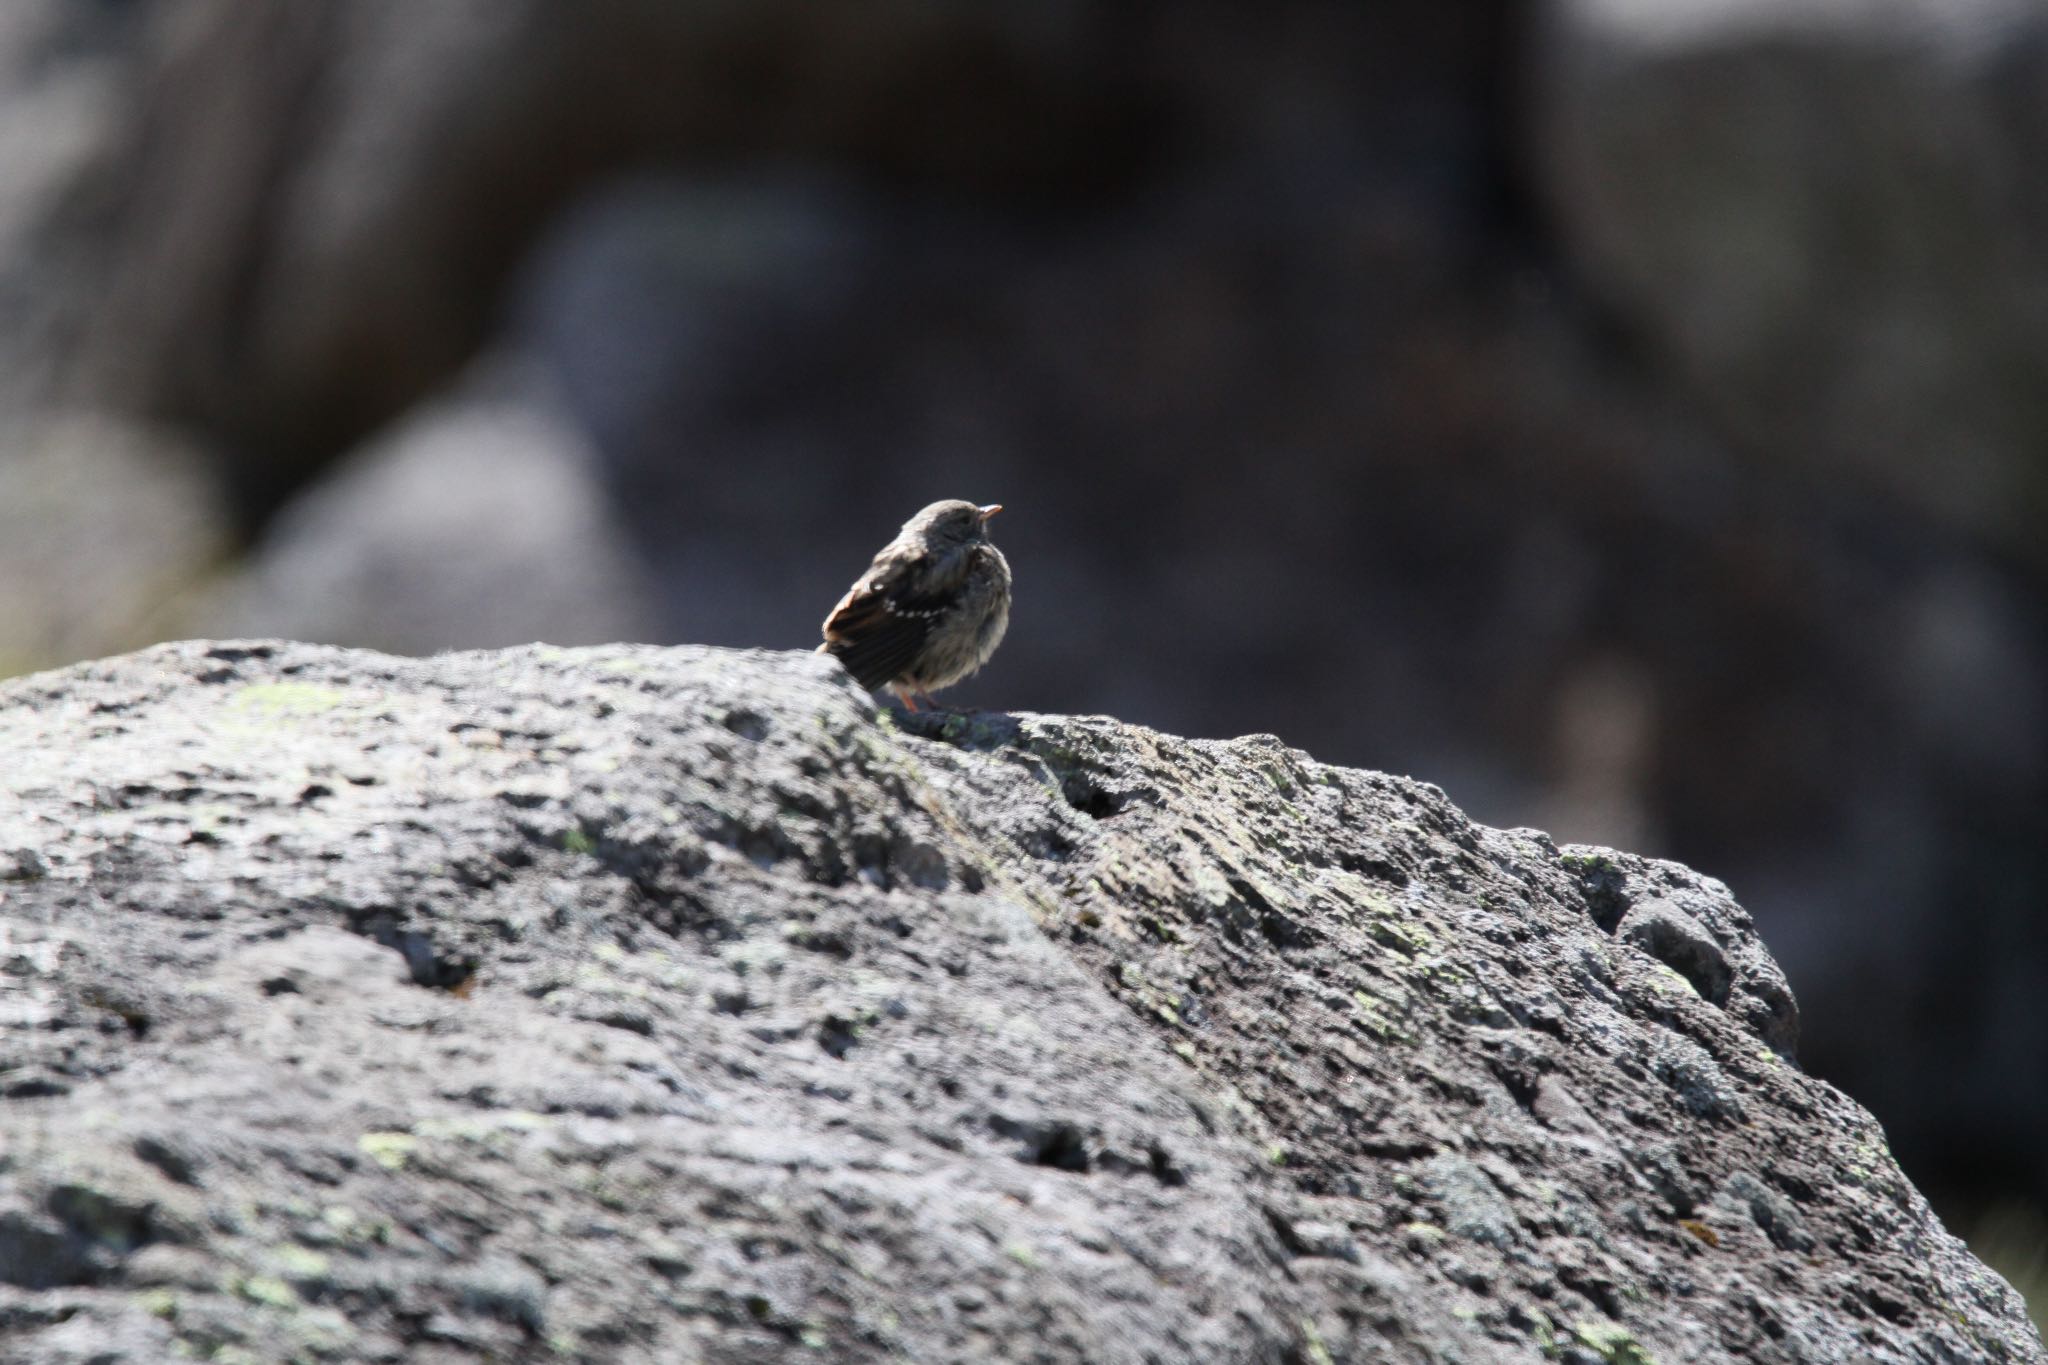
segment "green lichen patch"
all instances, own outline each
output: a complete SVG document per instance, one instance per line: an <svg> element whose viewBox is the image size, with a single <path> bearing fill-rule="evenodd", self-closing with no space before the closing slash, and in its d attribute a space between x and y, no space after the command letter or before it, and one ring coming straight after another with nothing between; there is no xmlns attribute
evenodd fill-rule
<svg viewBox="0 0 2048 1365"><path fill-rule="evenodd" d="M418 1145L418 1139L411 1133L399 1131L372 1131L360 1135L357 1142L358 1150L384 1169L395 1172L404 1169L411 1159Z"/></svg>
<svg viewBox="0 0 2048 1365"><path fill-rule="evenodd" d="M238 1276L231 1283L232 1292L248 1301L279 1309L296 1308L301 1301L297 1292L287 1281L274 1276L257 1274Z"/></svg>
<svg viewBox="0 0 2048 1365"><path fill-rule="evenodd" d="M232 710L251 717L268 720L319 716L332 711L350 701L350 693L340 688L299 681L280 681L245 685L234 693L227 703Z"/></svg>
<svg viewBox="0 0 2048 1365"><path fill-rule="evenodd" d="M1622 1325L1605 1319L1577 1321L1573 1324L1572 1333L1574 1338L1610 1365L1655 1365L1654 1357L1638 1343L1633 1333Z"/></svg>

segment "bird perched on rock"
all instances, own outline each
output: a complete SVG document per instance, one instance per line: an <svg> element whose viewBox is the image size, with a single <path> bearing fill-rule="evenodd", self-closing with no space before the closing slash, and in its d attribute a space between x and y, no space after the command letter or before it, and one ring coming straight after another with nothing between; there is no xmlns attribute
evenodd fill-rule
<svg viewBox="0 0 2048 1365"><path fill-rule="evenodd" d="M962 500L932 502L909 520L835 606L823 624L824 643L818 649L836 656L863 687L894 689L908 710L917 710L915 698L960 681L977 671L995 651L1007 629L1012 576L1005 557L987 538L987 522L1002 509L1000 504L979 506Z"/></svg>

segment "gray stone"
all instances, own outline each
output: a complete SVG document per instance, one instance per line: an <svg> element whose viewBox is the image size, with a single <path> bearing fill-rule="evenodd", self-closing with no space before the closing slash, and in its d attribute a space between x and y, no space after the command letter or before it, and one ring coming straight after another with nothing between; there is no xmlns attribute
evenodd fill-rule
<svg viewBox="0 0 2048 1365"><path fill-rule="evenodd" d="M338 465L288 506L237 572L188 607L183 623L194 632L213 635L288 635L409 652L506 645L544 638L573 644L652 634L646 580L628 547L581 433L559 413L516 361L501 359L481 365L469 382Z"/></svg>
<svg viewBox="0 0 2048 1365"><path fill-rule="evenodd" d="M0 299L5 299L5 326L0 326L0 412L50 400L60 385L69 352L102 296L93 205L129 131L130 102L123 84L134 24L120 6L79 5L60 0L18 0L0 7Z"/></svg>
<svg viewBox="0 0 2048 1365"><path fill-rule="evenodd" d="M130 48L113 157L120 171L94 205L99 278L73 359L78 383L126 407L169 413L227 433L251 498L272 500L324 459L441 384L482 344L501 312L503 281L549 217L618 166L831 150L857 164L906 167L978 187L1059 169L1060 159L1100 144L1100 97L1072 89L1070 46L1091 27L1073 6L937 8L911 0L885 0L853 16L787 1L677 5L628 0L596 13L534 0L317 0L281 7L240 0L198 0L182 5L120 7ZM735 146L734 130L773 119L775 148ZM990 129L961 141L961 123Z"/></svg>
<svg viewBox="0 0 2048 1365"><path fill-rule="evenodd" d="M1187 741L1098 717L882 712L821 656L619 646L395 658L320 646L192 642L15 681L0 692L0 848L33 850L41 875L0 883L5 974L0 1079L37 1078L0 1111L0 1355L32 1363L90 1357L779 1359L809 1349L828 1359L2041 1361L2019 1298L1948 1235L1892 1161L1872 1118L1790 1058L1791 997L1727 888L1678 866L1473 825L1433 786L1319 763L1269 737ZM1712 935L1732 980L1723 1003L1614 935L1631 908L1656 904Z"/></svg>
<svg viewBox="0 0 2048 1365"><path fill-rule="evenodd" d="M1982 1188L2047 1207L2048 1041L2035 1016L2048 974L2048 707L2040 426L2043 199L2040 5L2016 0L1551 0L1547 26L1496 0L1284 0L1250 24L1230 6L819 4L417 0L8 0L0 20L0 414L55 404L183 421L232 487L266 610L96 636L51 613L61 645L0 658L0 672L100 654L178 633L277 630L420 650L536 637L800 645L883 535L929 496L1000 498L1022 597L1001 664L948 699L1120 714L1196 735L1276 725L1324 757L1439 775L1482 818L1707 862L1740 886L1810 1010L1804 1056L1879 1111L1907 1164L1963 1218ZM561 416L539 390L474 408L448 396L478 355L538 353L595 448L654 622L624 625L593 559L562 554L554 506L524 504L500 544L460 540L482 506L437 458L433 479L366 479L364 443L466 427L515 442L503 487L548 496L518 425ZM69 541L88 575L17 595L33 613L128 548L97 533ZM91 620L156 620L153 583L93 591ZM367 504L366 488L448 498L446 518ZM367 593L399 614L365 625L357 608L378 563L400 584ZM527 561L478 612L475 584L518 550ZM390 543L398 527L448 539L449 553Z"/></svg>
<svg viewBox="0 0 2048 1365"><path fill-rule="evenodd" d="M1538 108L1537 179L1570 248L1604 300L1669 356L1675 376L1705 398L1713 420L1757 451L1887 486L1971 533L2039 563L2048 490L2041 457L2048 430L2039 396L2048 380L2048 204L2037 173L2048 146L2039 92L2048 76L2048 9L2021 0L1546 0L1532 61Z"/></svg>
<svg viewBox="0 0 2048 1365"><path fill-rule="evenodd" d="M102 414L46 412L0 420L0 673L13 673L134 647L161 636L163 623L214 571L233 543L234 531L223 488L202 447L164 428Z"/></svg>

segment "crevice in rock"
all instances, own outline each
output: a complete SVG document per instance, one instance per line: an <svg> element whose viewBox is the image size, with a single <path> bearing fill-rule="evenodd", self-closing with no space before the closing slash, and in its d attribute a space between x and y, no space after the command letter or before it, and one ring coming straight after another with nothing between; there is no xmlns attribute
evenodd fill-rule
<svg viewBox="0 0 2048 1365"><path fill-rule="evenodd" d="M728 730L752 742L759 742L766 739L771 727L767 717L756 711L748 709L738 709L725 713L720 723Z"/></svg>
<svg viewBox="0 0 2048 1365"><path fill-rule="evenodd" d="M1733 976L1726 954L1703 927L1685 915L1650 903L1632 908L1619 923L1617 937L1635 946L1683 977L1702 998L1717 1006L1726 1006Z"/></svg>
<svg viewBox="0 0 2048 1365"><path fill-rule="evenodd" d="M1398 888L1405 888L1410 880L1407 873L1385 857L1341 847L1335 853L1333 864L1341 870L1374 880L1382 881ZM1311 865L1316 865L1312 858Z"/></svg>
<svg viewBox="0 0 2048 1365"><path fill-rule="evenodd" d="M1072 772L1061 777L1060 788L1062 798L1069 807L1095 820L1109 819L1120 813L1125 804L1122 796L1099 785L1091 774L1084 772Z"/></svg>
<svg viewBox="0 0 2048 1365"><path fill-rule="evenodd" d="M1067 1120L1016 1120L996 1115L988 1125L999 1136L1015 1140L1018 1144L1018 1159L1036 1165L1082 1174L1090 1173L1093 1167L1085 1136L1079 1126Z"/></svg>
<svg viewBox="0 0 2048 1365"><path fill-rule="evenodd" d="M1559 864L1576 877L1590 917L1603 932L1613 934L1629 907L1625 876L1608 855L1599 850L1571 847L1560 855Z"/></svg>
<svg viewBox="0 0 2048 1365"><path fill-rule="evenodd" d="M1187 1177L1164 1148L1154 1143L1147 1151L1148 1167L1152 1176L1164 1186L1177 1187L1187 1184Z"/></svg>
<svg viewBox="0 0 2048 1365"><path fill-rule="evenodd" d="M465 952L444 952L437 948L432 935L422 930L401 928L389 914L374 914L366 917L351 917L350 930L399 953L405 961L410 978L415 984L430 988L455 991L466 990L480 964L473 955ZM264 982L264 990L271 995L283 992L271 990L272 982Z"/></svg>
<svg viewBox="0 0 2048 1365"><path fill-rule="evenodd" d="M836 1015L830 1015L821 1021L817 1030L817 1040L822 1051L836 1060L843 1060L858 1043L861 1030L857 1023Z"/></svg>

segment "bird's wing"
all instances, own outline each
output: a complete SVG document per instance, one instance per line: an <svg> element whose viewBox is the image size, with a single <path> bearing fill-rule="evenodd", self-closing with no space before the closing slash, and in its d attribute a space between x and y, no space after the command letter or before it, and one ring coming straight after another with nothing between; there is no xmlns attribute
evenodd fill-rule
<svg viewBox="0 0 2048 1365"><path fill-rule="evenodd" d="M903 590L907 583L916 581L924 556L881 559L842 597L824 623L825 648L837 657L863 687L874 689L897 679L914 663L945 605L945 599L912 597Z"/></svg>

